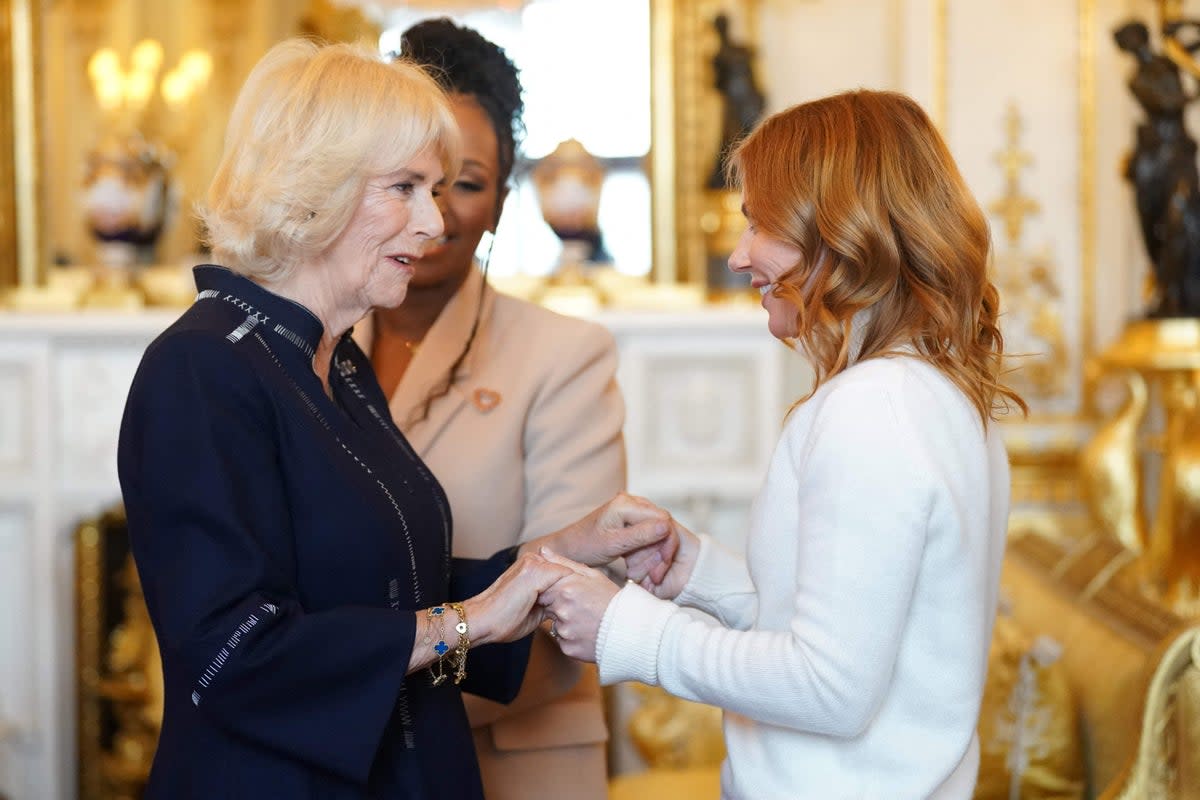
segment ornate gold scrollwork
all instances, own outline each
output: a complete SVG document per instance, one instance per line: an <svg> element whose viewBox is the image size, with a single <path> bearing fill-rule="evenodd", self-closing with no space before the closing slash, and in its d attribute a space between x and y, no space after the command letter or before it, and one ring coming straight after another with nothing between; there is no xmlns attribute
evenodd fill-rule
<svg viewBox="0 0 1200 800"><path fill-rule="evenodd" d="M1034 401L1051 399L1063 393L1068 386L1067 344L1062 309L1063 295L1056 279L1057 268L1047 247L1031 253L1022 246L1022 231L1026 218L1039 212L1041 207L1037 201L1024 193L1020 185L1020 171L1032 163L1032 156L1020 147L1021 117L1015 105L1010 105L1006 117L1006 147L994 155L1005 175L1005 193L988 206L1004 223L1005 247L995 257L996 277L1005 302L1004 332L1007 350L1020 356L1011 383Z"/></svg>

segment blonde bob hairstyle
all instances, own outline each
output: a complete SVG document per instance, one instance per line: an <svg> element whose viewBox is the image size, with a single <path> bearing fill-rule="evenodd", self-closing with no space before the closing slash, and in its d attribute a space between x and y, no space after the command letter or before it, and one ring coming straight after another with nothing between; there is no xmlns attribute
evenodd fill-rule
<svg viewBox="0 0 1200 800"><path fill-rule="evenodd" d="M747 216L757 232L799 249L801 260L774 285L773 293L795 306L797 338L814 363L816 387L848 367L853 318L867 308L858 359L897 354L906 345L945 374L971 401L985 424L1014 405L1026 412L1024 400L1001 382L1003 341L998 325L998 292L987 276L991 240L985 218L962 178L949 151L924 111L911 99L898 93L858 90L795 106L766 118L730 153L730 182L741 187Z"/></svg>
<svg viewBox="0 0 1200 800"><path fill-rule="evenodd" d="M446 99L436 82L417 66L402 62L388 63L379 53L363 45L323 44L307 39L291 39L275 45L254 67L235 102L226 135L224 152L208 191L207 202L199 210L215 260L251 278L269 282L286 277L298 262L320 255L342 233L360 203L367 179L398 170L433 146L450 181L458 171L460 146L458 129Z"/></svg>

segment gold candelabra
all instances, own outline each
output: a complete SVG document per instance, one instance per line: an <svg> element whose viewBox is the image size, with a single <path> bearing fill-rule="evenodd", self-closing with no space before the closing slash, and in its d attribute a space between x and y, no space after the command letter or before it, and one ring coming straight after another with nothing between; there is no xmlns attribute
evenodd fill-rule
<svg viewBox="0 0 1200 800"><path fill-rule="evenodd" d="M126 67L116 49L107 47L97 50L89 59L87 70L97 104L108 116L110 125L119 130L144 130L147 123L147 113L157 88L168 113L168 121L153 138L163 139L165 144L177 151L184 142L179 134L187 130L186 122L195 96L206 87L213 70L212 57L203 49L192 49L185 52L173 68L160 76L164 60L164 49L156 39L143 39L131 49Z"/></svg>

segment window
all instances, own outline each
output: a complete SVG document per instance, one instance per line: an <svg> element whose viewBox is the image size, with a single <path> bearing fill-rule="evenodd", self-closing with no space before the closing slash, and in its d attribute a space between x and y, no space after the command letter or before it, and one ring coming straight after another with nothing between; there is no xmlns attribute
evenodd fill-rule
<svg viewBox="0 0 1200 800"><path fill-rule="evenodd" d="M385 52L398 51L402 32L415 22L433 16L447 16L474 29L504 48L521 72L527 132L494 245L490 270L497 276L549 274L556 265L562 246L542 219L528 170L562 141L575 137L609 170L602 190L599 222L616 270L630 275L649 275L652 255L650 188L645 166L651 142L650 113L649 4L644 0L530 0L519 10L491 9L464 13L453 8L388 11L381 47Z"/></svg>

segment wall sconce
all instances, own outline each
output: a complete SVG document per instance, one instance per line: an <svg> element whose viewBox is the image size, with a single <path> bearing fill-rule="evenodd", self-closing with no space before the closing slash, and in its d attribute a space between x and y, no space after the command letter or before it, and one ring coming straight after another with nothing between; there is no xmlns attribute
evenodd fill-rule
<svg viewBox="0 0 1200 800"><path fill-rule="evenodd" d="M89 60L87 70L98 105L120 126L138 129L145 123L144 114L157 87L168 110L175 115L184 112L194 97L205 88L212 72L212 58L205 50L193 49L184 53L177 64L159 80L159 72L163 64L164 52L160 43L153 39L143 39L130 52L128 69L123 68L119 54L112 48L104 48L95 52Z"/></svg>

